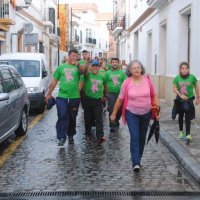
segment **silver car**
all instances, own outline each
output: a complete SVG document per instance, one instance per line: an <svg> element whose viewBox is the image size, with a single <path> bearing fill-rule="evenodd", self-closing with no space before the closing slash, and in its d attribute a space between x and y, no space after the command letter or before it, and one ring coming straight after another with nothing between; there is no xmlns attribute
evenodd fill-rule
<svg viewBox="0 0 200 200"><path fill-rule="evenodd" d="M14 131L16 135L19 136L26 134L28 127L28 119L29 107L30 105L26 88L19 74L14 67L9 65L1 64L0 67L0 143L10 136Z"/></svg>

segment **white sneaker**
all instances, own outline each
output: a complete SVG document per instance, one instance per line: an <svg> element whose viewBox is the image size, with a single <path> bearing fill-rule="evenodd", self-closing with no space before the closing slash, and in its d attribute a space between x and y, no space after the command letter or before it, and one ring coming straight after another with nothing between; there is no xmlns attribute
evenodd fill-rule
<svg viewBox="0 0 200 200"><path fill-rule="evenodd" d="M133 170L136 174L137 173L140 171L140 166L139 165L135 165L134 167L133 165Z"/></svg>

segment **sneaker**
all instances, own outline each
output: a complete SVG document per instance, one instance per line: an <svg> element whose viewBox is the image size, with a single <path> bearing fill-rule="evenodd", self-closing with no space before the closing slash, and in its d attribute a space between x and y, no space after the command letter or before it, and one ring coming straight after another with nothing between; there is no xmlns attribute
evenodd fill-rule
<svg viewBox="0 0 200 200"><path fill-rule="evenodd" d="M60 139L58 143L58 146L64 146L65 142L65 140L64 139Z"/></svg>
<svg viewBox="0 0 200 200"><path fill-rule="evenodd" d="M136 174L137 173L140 171L140 166L139 165L135 165L134 167L133 165L133 170Z"/></svg>
<svg viewBox="0 0 200 200"><path fill-rule="evenodd" d="M180 140L185 138L185 133L182 131L180 131L178 138L179 140L180 138Z"/></svg>
<svg viewBox="0 0 200 200"><path fill-rule="evenodd" d="M106 141L105 137L101 137L98 141L98 144L101 144L105 142Z"/></svg>
<svg viewBox="0 0 200 200"><path fill-rule="evenodd" d="M68 139L69 143L70 144L74 144L74 141L73 136L68 136L69 141Z"/></svg>
<svg viewBox="0 0 200 200"><path fill-rule="evenodd" d="M192 140L192 139L191 135L187 135L184 139L186 145L189 145Z"/></svg>

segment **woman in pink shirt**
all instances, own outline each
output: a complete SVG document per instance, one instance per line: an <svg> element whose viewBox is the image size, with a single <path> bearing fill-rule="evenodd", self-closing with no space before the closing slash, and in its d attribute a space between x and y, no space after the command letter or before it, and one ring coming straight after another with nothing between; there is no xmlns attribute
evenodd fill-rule
<svg viewBox="0 0 200 200"><path fill-rule="evenodd" d="M152 87L152 83L148 77L144 75L145 71L140 61L134 60L128 65L127 70L128 74L127 74L130 78L126 79L122 85L118 98L115 104L113 112L110 118L113 121L115 121L117 112L123 103L124 111L124 116L123 120L125 124L126 120L127 122L130 134L130 148L133 170L135 172L139 172L141 165L141 159L143 152L145 144L148 127L151 115L151 93L153 93L154 98L154 102L159 108L159 100L154 90L154 87ZM159 119L159 115L155 118ZM122 116L123 118L123 113Z"/></svg>

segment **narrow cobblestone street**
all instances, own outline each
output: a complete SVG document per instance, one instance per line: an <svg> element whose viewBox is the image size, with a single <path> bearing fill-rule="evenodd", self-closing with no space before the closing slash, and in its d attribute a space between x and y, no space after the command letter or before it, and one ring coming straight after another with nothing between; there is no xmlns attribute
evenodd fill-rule
<svg viewBox="0 0 200 200"><path fill-rule="evenodd" d="M96 145L95 137L91 143L86 143L84 135L83 114L80 108L79 110L77 132L74 145L69 145L67 141L64 148L58 148L57 143L55 127L56 119L57 119L55 106L52 110L47 111L41 121L32 128L25 139L15 152L5 163L0 169L0 191L7 192L46 191L137 191L200 191L200 185L190 177L186 172L181 169L177 162L166 147L160 142L156 145L155 140L151 139L150 143L146 145L144 155L142 161L142 167L140 175L135 175L132 171L129 148L129 134L127 128L122 125L118 132L114 133L109 133L108 124L108 115L104 114L106 142L102 146Z"/></svg>

